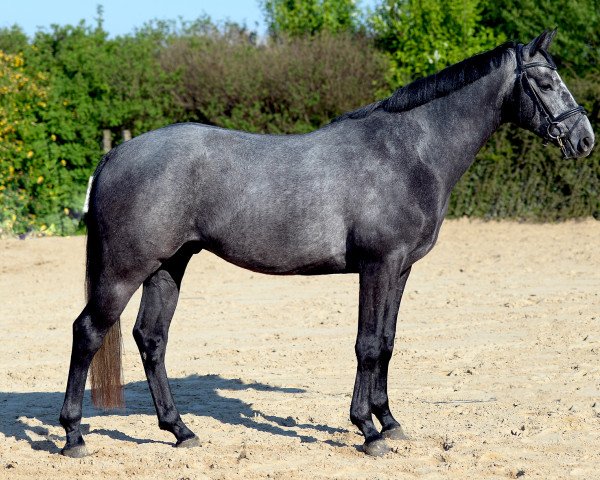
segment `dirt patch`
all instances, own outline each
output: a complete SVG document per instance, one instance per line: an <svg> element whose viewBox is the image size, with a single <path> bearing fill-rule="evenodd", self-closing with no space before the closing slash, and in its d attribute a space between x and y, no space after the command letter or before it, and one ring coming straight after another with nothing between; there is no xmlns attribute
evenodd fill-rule
<svg viewBox="0 0 600 480"><path fill-rule="evenodd" d="M403 300L390 376L390 402L411 440L391 442L394 451L381 459L368 458L359 450L363 440L348 419L355 370L354 348L357 312L357 276L349 275L314 277L272 277L241 270L205 252L195 257L190 264L170 335L167 364L176 401L186 422L204 442L200 448L180 450L172 447L172 435L159 430L137 350L130 333L139 303L139 291L123 314L127 410L114 412L94 411L87 391L83 422L91 456L77 461L57 455L65 436L57 420L64 393L71 342L71 323L83 306L84 241L83 237L0 241L0 332L0 478L143 478L152 479L251 478L297 479L320 478L360 479L409 478L597 478L600 458L600 222L590 221L552 225L450 221L443 226L438 245L425 259L415 265Z"/></svg>

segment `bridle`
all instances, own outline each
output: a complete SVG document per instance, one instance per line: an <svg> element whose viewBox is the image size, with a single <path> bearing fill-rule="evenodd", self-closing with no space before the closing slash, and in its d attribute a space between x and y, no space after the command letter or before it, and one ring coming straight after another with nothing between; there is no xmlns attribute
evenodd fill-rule
<svg viewBox="0 0 600 480"><path fill-rule="evenodd" d="M523 44L518 44L516 48L517 72L517 82L519 82L523 91L529 90L532 94L531 98L536 106L545 117L547 124L546 135L544 144L546 145L549 141L556 141L561 149L565 158L569 158L565 143L568 142L571 146L572 152L576 151L570 140L571 133L586 114L584 107L580 105L554 116L532 83L527 73L527 69L538 67L549 68L553 70L557 69L556 65L547 58L548 62L534 62L525 64L523 60ZM562 123L569 117L580 114L580 116L569 129ZM519 123L521 123L521 115L520 98L519 101Z"/></svg>

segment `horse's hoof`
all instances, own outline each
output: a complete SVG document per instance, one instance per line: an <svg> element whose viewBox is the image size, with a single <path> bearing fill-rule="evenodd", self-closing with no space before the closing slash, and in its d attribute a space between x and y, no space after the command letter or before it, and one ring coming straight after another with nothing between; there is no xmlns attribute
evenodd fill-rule
<svg viewBox="0 0 600 480"><path fill-rule="evenodd" d="M87 456L88 452L85 443L81 445L77 445L71 448L66 447L61 450L61 454L68 457L73 458L81 458Z"/></svg>
<svg viewBox="0 0 600 480"><path fill-rule="evenodd" d="M391 450L383 439L379 439L364 444L363 449L366 454L372 456L382 456L388 453Z"/></svg>
<svg viewBox="0 0 600 480"><path fill-rule="evenodd" d="M195 436L179 442L177 442L175 446L178 448L189 448L196 447L201 445L201 443L198 437L196 436Z"/></svg>
<svg viewBox="0 0 600 480"><path fill-rule="evenodd" d="M396 440L407 440L409 439L404 432L401 426L398 426L382 432L381 434L385 439Z"/></svg>

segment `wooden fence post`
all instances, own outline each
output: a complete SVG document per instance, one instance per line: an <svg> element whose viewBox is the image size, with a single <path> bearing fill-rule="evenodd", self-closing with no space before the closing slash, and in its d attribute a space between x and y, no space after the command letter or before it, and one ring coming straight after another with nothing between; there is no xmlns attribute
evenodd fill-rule
<svg viewBox="0 0 600 480"><path fill-rule="evenodd" d="M109 152L111 150L112 146L112 134L110 130L108 129L104 129L103 132L102 146L105 154Z"/></svg>

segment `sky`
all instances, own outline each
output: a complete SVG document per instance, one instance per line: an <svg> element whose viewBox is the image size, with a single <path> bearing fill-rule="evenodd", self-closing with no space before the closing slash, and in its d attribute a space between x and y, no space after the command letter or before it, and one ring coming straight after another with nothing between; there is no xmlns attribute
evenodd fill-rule
<svg viewBox="0 0 600 480"><path fill-rule="evenodd" d="M0 27L9 27L15 24L20 25L29 36L33 35L39 27L48 27L54 23L61 25L76 24L83 18L89 24L95 24L97 5L101 4L104 8L104 27L111 37L132 33L135 27L140 27L148 21L153 19L172 20L181 16L187 20L193 20L206 13L215 21L231 20L242 24L262 34L266 31L259 0L170 0L166 1L146 0L0 0ZM373 5L376 0L363 0L360 5Z"/></svg>
<svg viewBox="0 0 600 480"><path fill-rule="evenodd" d="M180 16L187 20L195 19L204 13L208 14L213 20L231 20L240 23L245 23L247 27L262 33L266 30L259 0L172 0L164 1L140 0L0 0L0 27L8 27L16 24L20 25L29 36L33 35L39 27L47 27L54 23L62 25L69 24L76 24L83 18L90 24L95 23L97 5L102 4L104 8L104 29L112 36L132 33L135 27L140 27L146 22L153 19L176 19Z"/></svg>

